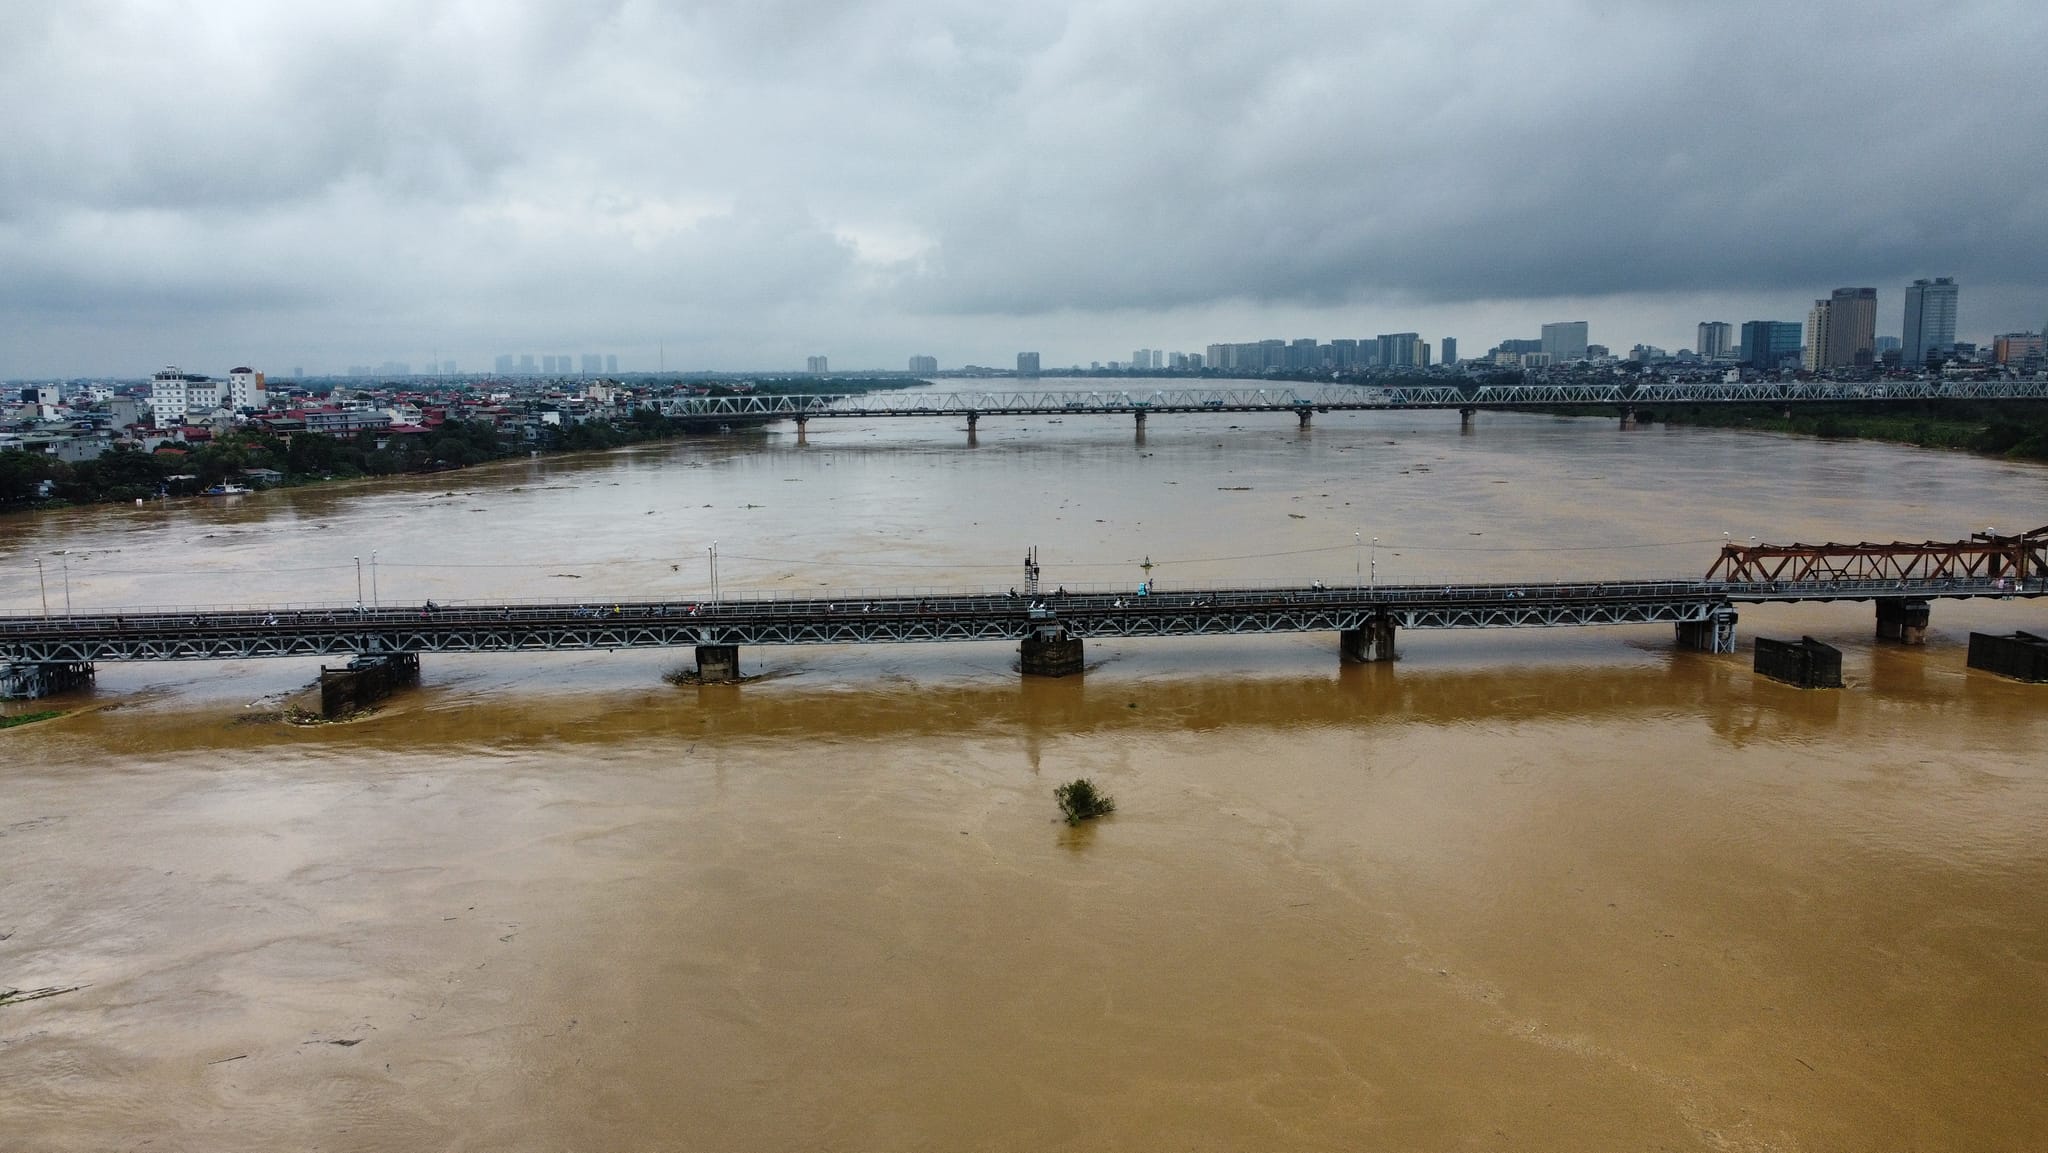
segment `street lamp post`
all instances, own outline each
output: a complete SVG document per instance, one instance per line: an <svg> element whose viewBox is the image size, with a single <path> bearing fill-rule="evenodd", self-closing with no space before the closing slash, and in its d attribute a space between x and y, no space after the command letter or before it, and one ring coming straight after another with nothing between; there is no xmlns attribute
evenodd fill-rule
<svg viewBox="0 0 2048 1153"><path fill-rule="evenodd" d="M38 580L42 606L42 614L46 619L48 615L47 590L44 575L44 561L39 557L35 559L38 569Z"/></svg>
<svg viewBox="0 0 2048 1153"><path fill-rule="evenodd" d="M72 606L68 573L68 549L60 551L60 559L62 563L64 594L64 599L67 619L72 616Z"/></svg>
<svg viewBox="0 0 2048 1153"><path fill-rule="evenodd" d="M1376 590L1376 554L1378 539L1375 535L1371 540L1371 551L1369 555L1369 575L1372 587Z"/></svg>
<svg viewBox="0 0 2048 1153"><path fill-rule="evenodd" d="M707 550L709 561L711 600L714 607L718 604L719 598L717 567L717 554L718 542L713 541Z"/></svg>
<svg viewBox="0 0 2048 1153"><path fill-rule="evenodd" d="M1363 567L1362 562L1363 544L1360 532L1354 531L1354 548L1355 587L1363 587Z"/></svg>
<svg viewBox="0 0 2048 1153"><path fill-rule="evenodd" d="M371 556L371 602L373 607L380 607L380 599L378 591L377 568L377 550L373 550Z"/></svg>
<svg viewBox="0 0 2048 1153"><path fill-rule="evenodd" d="M363 588L362 565L361 557L357 555L352 558L355 564L357 593L356 607L360 611L363 605Z"/></svg>

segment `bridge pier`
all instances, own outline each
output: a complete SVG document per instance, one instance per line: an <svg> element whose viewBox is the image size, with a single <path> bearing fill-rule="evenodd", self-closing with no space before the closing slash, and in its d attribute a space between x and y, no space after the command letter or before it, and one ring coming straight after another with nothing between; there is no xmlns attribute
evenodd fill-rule
<svg viewBox="0 0 2048 1153"><path fill-rule="evenodd" d="M1147 412L1140 410L1134 413L1134 424L1137 437L1142 440L1145 433L1147 421Z"/></svg>
<svg viewBox="0 0 2048 1153"><path fill-rule="evenodd" d="M1760 637L1755 642L1753 670L1762 676L1801 688L1842 688L1840 650L1806 635L1798 642L1781 641Z"/></svg>
<svg viewBox="0 0 2048 1153"><path fill-rule="evenodd" d="M1020 664L1022 673L1027 676L1062 677L1083 672L1084 644L1082 638L1068 634L1064 629L1035 632L1024 637L1020 646Z"/></svg>
<svg viewBox="0 0 2048 1153"><path fill-rule="evenodd" d="M741 679L739 660L739 645L726 645L701 644L694 647L699 683L731 683Z"/></svg>
<svg viewBox="0 0 2048 1153"><path fill-rule="evenodd" d="M797 441L800 446L808 444L807 435L807 429L809 417L805 415L798 415L794 418L797 429Z"/></svg>
<svg viewBox="0 0 2048 1153"><path fill-rule="evenodd" d="M396 690L418 684L419 662L417 654L400 652L361 655L352 659L347 666L337 669L321 668L319 681L322 716L330 720L344 719L389 696Z"/></svg>
<svg viewBox="0 0 2048 1153"><path fill-rule="evenodd" d="M1460 424L1460 433L1470 433L1474 428L1476 409L1469 407L1459 408Z"/></svg>
<svg viewBox="0 0 2048 1153"><path fill-rule="evenodd" d="M965 414L967 426L968 439L970 444L975 443L978 426L979 412L970 411Z"/></svg>
<svg viewBox="0 0 2048 1153"><path fill-rule="evenodd" d="M1636 409L1632 406L1626 406L1621 410L1620 421L1620 429L1627 430L1636 428L1638 424Z"/></svg>
<svg viewBox="0 0 2048 1153"><path fill-rule="evenodd" d="M10 699L31 700L89 687L93 684L96 674L95 666L90 662L0 663L0 700Z"/></svg>
<svg viewBox="0 0 2048 1153"><path fill-rule="evenodd" d="M1876 634L1878 639L1892 641L1905 645L1923 645L1931 616L1930 604L1926 600L1906 598L1881 598L1876 601Z"/></svg>
<svg viewBox="0 0 2048 1153"><path fill-rule="evenodd" d="M1972 632L1969 637L1966 661L1969 668L1983 670L2028 683L2048 683L2048 638L2024 632L2015 632L2008 636Z"/></svg>
<svg viewBox="0 0 2048 1153"><path fill-rule="evenodd" d="M1306 431L1310 429L1312 420L1313 410L1306 408L1301 408L1297 410L1300 430Z"/></svg>
<svg viewBox="0 0 2048 1153"><path fill-rule="evenodd" d="M1734 653L1736 649L1736 625L1739 615L1731 606L1721 605L1714 608L1710 616L1705 620L1677 622L1675 626L1677 644L1680 648L1696 651L1715 653Z"/></svg>
<svg viewBox="0 0 2048 1153"><path fill-rule="evenodd" d="M1380 614L1368 618L1360 628L1340 631L1340 658L1343 663L1374 663L1389 662L1395 659L1395 643L1396 625L1391 615Z"/></svg>

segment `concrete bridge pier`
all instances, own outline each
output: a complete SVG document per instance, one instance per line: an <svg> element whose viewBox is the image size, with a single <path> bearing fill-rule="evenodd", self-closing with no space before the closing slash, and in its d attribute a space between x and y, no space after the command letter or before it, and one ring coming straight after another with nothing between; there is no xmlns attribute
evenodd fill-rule
<svg viewBox="0 0 2048 1153"><path fill-rule="evenodd" d="M1930 604L1926 600L1906 598L1881 598L1876 601L1876 634L1879 640L1887 640L1906 645L1923 645L1931 616Z"/></svg>
<svg viewBox="0 0 2048 1153"><path fill-rule="evenodd" d="M1634 429L1638 426L1637 413L1633 406L1627 406L1622 409L1620 417L1620 428L1624 430Z"/></svg>
<svg viewBox="0 0 2048 1153"><path fill-rule="evenodd" d="M93 684L96 672L92 662L0 663L0 699L35 699L89 687Z"/></svg>
<svg viewBox="0 0 2048 1153"><path fill-rule="evenodd" d="M1313 411L1308 408L1301 408L1297 410L1299 426L1302 431L1308 431L1311 426Z"/></svg>
<svg viewBox="0 0 2048 1153"><path fill-rule="evenodd" d="M1464 407L1459 410L1461 434L1469 434L1474 428L1476 409L1469 407Z"/></svg>
<svg viewBox="0 0 2048 1153"><path fill-rule="evenodd" d="M1082 672L1084 661L1084 644L1082 638L1068 634L1064 629L1037 631L1024 637L1020 646L1020 664L1022 673L1027 676L1062 677Z"/></svg>
<svg viewBox="0 0 2048 1153"><path fill-rule="evenodd" d="M1147 422L1147 413L1142 410L1134 412L1134 425L1137 438L1141 441L1145 434Z"/></svg>
<svg viewBox="0 0 2048 1153"><path fill-rule="evenodd" d="M1395 660L1395 621L1391 616L1382 614L1369 617L1360 628L1340 631L1340 658L1343 663L1374 663L1389 662Z"/></svg>
<svg viewBox="0 0 2048 1153"><path fill-rule="evenodd" d="M338 669L321 668L319 681L322 716L330 720L346 718L389 696L399 689L418 684L419 661L416 653L379 653L356 656L345 667Z"/></svg>
<svg viewBox="0 0 2048 1153"><path fill-rule="evenodd" d="M804 415L798 415L794 418L797 429L797 441L799 445L808 445L807 434L807 429L809 417Z"/></svg>
<svg viewBox="0 0 2048 1153"><path fill-rule="evenodd" d="M1678 622L1675 626L1677 644L1681 648L1695 651L1715 653L1734 653L1736 649L1736 625L1739 616L1733 606L1719 605L1714 608L1710 616L1703 620Z"/></svg>
<svg viewBox="0 0 2048 1153"><path fill-rule="evenodd" d="M726 645L701 644L694 647L699 683L731 683L741 679L739 660L739 645Z"/></svg>
<svg viewBox="0 0 2048 1153"><path fill-rule="evenodd" d="M971 411L965 414L966 418L968 438L971 444L975 441L978 425L979 413Z"/></svg>

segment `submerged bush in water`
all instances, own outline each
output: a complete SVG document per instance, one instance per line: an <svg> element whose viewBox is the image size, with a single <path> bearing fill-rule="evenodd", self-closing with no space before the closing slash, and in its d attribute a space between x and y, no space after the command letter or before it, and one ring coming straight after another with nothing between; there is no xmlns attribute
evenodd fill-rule
<svg viewBox="0 0 2048 1153"><path fill-rule="evenodd" d="M1083 821L1115 811L1115 802L1112 797L1097 790L1090 780L1081 778L1055 788L1055 797L1069 825L1076 825Z"/></svg>

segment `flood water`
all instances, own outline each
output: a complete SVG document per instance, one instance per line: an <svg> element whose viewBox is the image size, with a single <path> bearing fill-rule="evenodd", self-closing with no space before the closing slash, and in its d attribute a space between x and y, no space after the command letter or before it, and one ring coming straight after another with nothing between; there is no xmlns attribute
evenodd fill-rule
<svg viewBox="0 0 2048 1153"><path fill-rule="evenodd" d="M1738 656L1676 652L1669 627L1403 633L1395 664L1341 667L1331 635L1090 642L1082 677L1024 681L1007 644L742 650L745 685L673 687L688 651L423 658L423 685L350 724L294 728L274 718L318 661L105 665L63 718L0 732L0 989L80 988L0 1009L0 1149L950 1150L1247 1149L1815 1150L2040 1148L2048 1122L2048 690L1965 670L1968 631L2048 628L2048 601L1937 602L1925 648L1879 647L1868 603L1744 608ZM1723 539L1948 539L2048 520L2048 469L1896 447L1509 414L1370 415L1153 417L1141 443L1127 418L984 418L975 446L948 420L823 422L595 455L527 460L428 478L0 518L0 613L200 603L354 602L375 601L707 595L713 542L726 591L1013 585L1035 544L1048 582L1182 583L1702 575ZM1752 675L1748 640L1805 633L1842 647L1846 689L1803 693ZM1116 815L1077 830L1057 822L1052 787L1081 775L1116 796Z"/></svg>

